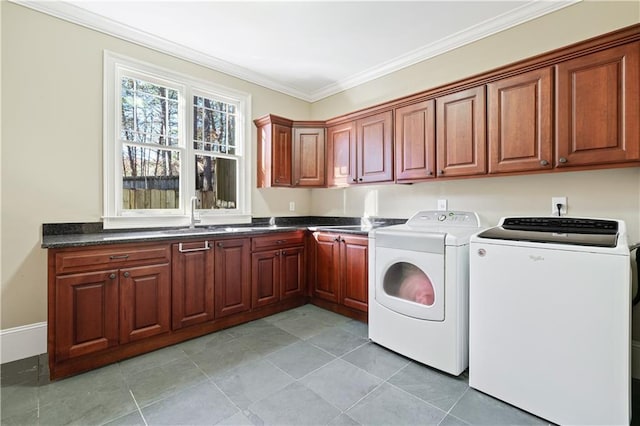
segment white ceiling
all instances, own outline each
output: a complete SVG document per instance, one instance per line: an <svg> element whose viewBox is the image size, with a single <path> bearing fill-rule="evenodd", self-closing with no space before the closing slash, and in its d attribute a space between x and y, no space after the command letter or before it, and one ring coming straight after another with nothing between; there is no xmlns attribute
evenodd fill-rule
<svg viewBox="0 0 640 426"><path fill-rule="evenodd" d="M166 1L150 0L128 1L44 1L12 0L17 3L180 57L287 94L312 102L524 22L554 11L581 0L447 1L326 1L322 2L222 1Z"/></svg>

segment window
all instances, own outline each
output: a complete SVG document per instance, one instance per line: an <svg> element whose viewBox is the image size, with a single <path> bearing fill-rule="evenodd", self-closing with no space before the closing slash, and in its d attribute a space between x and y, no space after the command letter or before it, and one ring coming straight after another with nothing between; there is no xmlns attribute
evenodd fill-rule
<svg viewBox="0 0 640 426"><path fill-rule="evenodd" d="M250 221L250 177L247 166L249 154L245 135L251 134L247 127L250 101L248 95L220 87L163 69L105 52L104 196L105 200L104 221L106 228L186 225L190 222L193 196L197 197L196 210L204 224L240 222Z"/></svg>

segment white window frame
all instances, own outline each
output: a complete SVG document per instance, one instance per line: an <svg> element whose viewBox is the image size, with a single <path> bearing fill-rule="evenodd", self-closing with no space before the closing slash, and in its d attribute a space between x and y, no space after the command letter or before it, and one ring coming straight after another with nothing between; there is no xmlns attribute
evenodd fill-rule
<svg viewBox="0 0 640 426"><path fill-rule="evenodd" d="M193 147L193 96L203 96L227 102L235 105L237 109L236 138L236 150L238 161L237 204L235 209L199 209L195 211L201 221L198 225L208 225L238 223L249 223L251 219L251 134L251 95L231 89L105 50L104 55L103 94L104 98L103 123L103 225L105 229L132 228L142 228L189 225L192 213L190 199L195 193L195 185L194 172L196 151ZM122 75L127 75L180 90L179 111L181 117L179 139L179 146L170 149L180 152L180 201L176 209L122 210L122 144L120 140L120 101L121 79Z"/></svg>

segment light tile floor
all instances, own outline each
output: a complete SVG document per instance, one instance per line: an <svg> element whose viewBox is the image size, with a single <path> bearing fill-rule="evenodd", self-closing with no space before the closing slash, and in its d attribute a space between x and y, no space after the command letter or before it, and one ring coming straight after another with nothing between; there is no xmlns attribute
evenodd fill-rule
<svg viewBox="0 0 640 426"><path fill-rule="evenodd" d="M301 307L143 355L73 377L49 383L45 355L1 365L1 425L51 425L66 424L89 425L403 425L526 425L549 424L543 420L469 388L467 373L453 377L407 359L367 341L367 325L310 305Z"/></svg>

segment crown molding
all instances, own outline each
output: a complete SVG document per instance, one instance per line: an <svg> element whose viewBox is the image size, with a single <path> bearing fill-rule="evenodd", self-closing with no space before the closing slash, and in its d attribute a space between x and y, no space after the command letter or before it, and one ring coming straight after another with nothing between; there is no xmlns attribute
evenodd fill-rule
<svg viewBox="0 0 640 426"><path fill-rule="evenodd" d="M332 84L310 94L313 103L317 101L343 91L357 86L447 52L542 16L580 2L584 0L563 0L559 1L537 1L528 3L508 13L503 14L425 46L402 55L394 59Z"/></svg>
<svg viewBox="0 0 640 426"><path fill-rule="evenodd" d="M80 25L93 30L167 54L174 57L188 61L308 102L314 102L402 69L454 49L576 3L583 0L531 1L512 11L488 20L474 26L405 54L394 59L326 86L320 90L308 92L280 83L261 74L173 42L136 29L88 11L64 1L28 0L8 0L13 3Z"/></svg>
<svg viewBox="0 0 640 426"><path fill-rule="evenodd" d="M102 33L158 51L232 76L303 100L308 102L312 102L310 95L297 89L282 84L263 75L212 56L204 54L187 46L182 45L117 22L63 1L56 1L8 0L11 2Z"/></svg>

